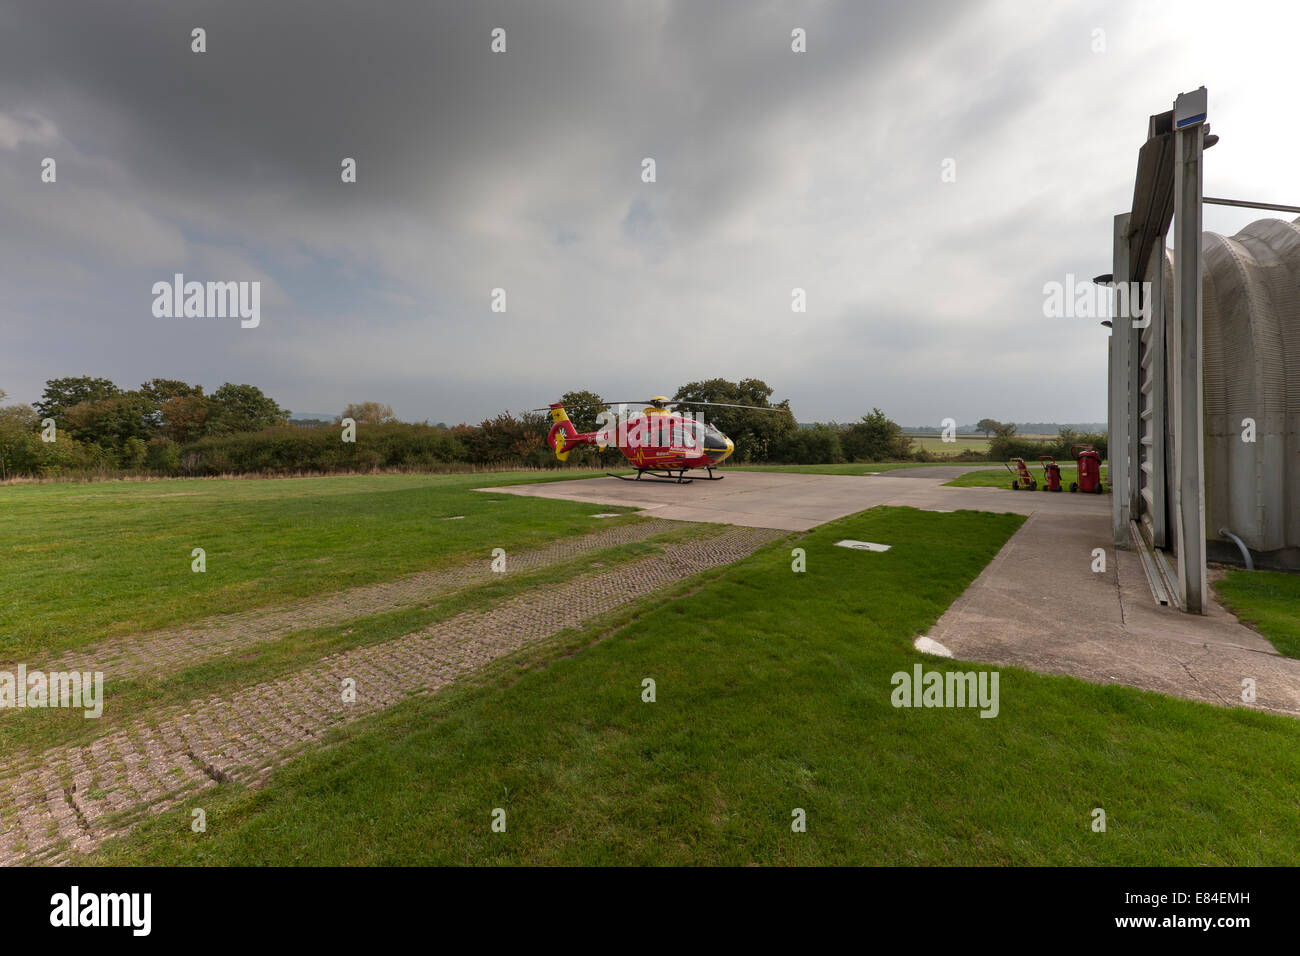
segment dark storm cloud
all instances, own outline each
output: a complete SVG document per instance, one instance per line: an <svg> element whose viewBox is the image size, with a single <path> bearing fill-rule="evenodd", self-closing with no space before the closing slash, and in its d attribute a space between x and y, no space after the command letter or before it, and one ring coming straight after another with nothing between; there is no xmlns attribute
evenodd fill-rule
<svg viewBox="0 0 1300 956"><path fill-rule="evenodd" d="M407 418L474 419L500 408L536 405L568 387L661 392L693 377L761 375L794 399L802 417L845 417L876 404L918 424L982 400L995 417L1021 417L989 369L1013 373L1066 351L1079 352L1061 387L1089 410L1061 407L1063 417L1096 416L1104 406L1104 347L1090 330L1032 324L1044 283L1066 270L1105 272L1111 216L1125 204L1144 116L1182 87L1229 80L1169 68L1207 61L1179 37L1173 14L1115 4L1083 9L1007 3L365 2L76 3L0 3L0 388L31 401L45 378L92 371L131 386L152 375L258 382L291 406L324 411L364 397L389 401ZM267 321L255 332L152 318L146 290L175 271L191 277L262 280ZM670 356L649 355L641 345L649 328L675 343ZM59 157L59 185L40 184L37 164L48 154ZM509 313L488 312L489 291L508 288ZM1089 48L1095 27L1106 28L1111 51L1100 57ZM807 289L809 313L790 314L791 287ZM339 183L342 157L358 160L358 183ZM507 29L508 53L489 53L492 28ZM792 28L807 30L808 54L790 53ZM190 52L192 27L206 28L208 53ZM956 159L957 183L940 183L940 161ZM641 160L655 158L657 182L641 183Z"/></svg>
<svg viewBox="0 0 1300 956"><path fill-rule="evenodd" d="M874 13L868 4L845 3L810 8L805 17L740 2L670 7L600 3L261 2L101 4L54 2L18 6L0 66L8 106L54 116L75 142L88 143L133 172L142 187L216 200L266 191L315 206L356 202L336 186L339 157L354 154L363 165L366 202L435 209L474 202L475 176L484 161L528 179L530 158L555 143L591 135L626 164L653 153L707 187L690 196L692 208L705 208L764 156L746 148L782 110L812 105L827 84L868 81L871 69L887 69L932 21L943 22L960 4L908 5ZM786 54L791 23L811 29L819 55L800 61ZM511 44L506 57L487 52L489 30L507 26ZM189 30L198 24L208 31L208 53L198 58L189 49ZM711 167L707 159L720 139L732 147ZM530 185L562 192L571 183L534 181Z"/></svg>

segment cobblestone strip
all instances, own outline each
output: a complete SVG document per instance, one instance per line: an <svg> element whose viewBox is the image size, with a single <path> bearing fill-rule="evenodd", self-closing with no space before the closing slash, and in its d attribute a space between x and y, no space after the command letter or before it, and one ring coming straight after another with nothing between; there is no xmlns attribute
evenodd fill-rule
<svg viewBox="0 0 1300 956"><path fill-rule="evenodd" d="M334 624L367 615L416 606L493 578L488 554L479 562L409 575L393 581L358 587L287 605L218 616L174 630L165 630L104 641L81 647L46 665L28 663L28 667L51 671L102 671L107 679L170 673L257 643L275 640L295 631ZM617 526L598 533L561 539L541 548L507 556L507 574L547 567L585 553L638 541L682 525L653 519ZM15 671L15 665L0 665L0 670ZM0 708L0 718L11 711Z"/></svg>
<svg viewBox="0 0 1300 956"><path fill-rule="evenodd" d="M599 573L527 591L485 611L471 610L396 640L336 654L292 675L244 688L226 698L213 698L163 710L87 745L57 747L40 754L11 757L0 765L0 864L69 861L61 840L77 852L88 852L107 838L130 829L145 812L159 812L178 803L191 792L228 780L257 785L276 767L334 727L385 708L416 694L434 691L490 661L670 585L694 573L736 561L785 533L766 529L730 528L715 536L666 546L657 554ZM356 703L342 702L344 679L356 680Z"/></svg>

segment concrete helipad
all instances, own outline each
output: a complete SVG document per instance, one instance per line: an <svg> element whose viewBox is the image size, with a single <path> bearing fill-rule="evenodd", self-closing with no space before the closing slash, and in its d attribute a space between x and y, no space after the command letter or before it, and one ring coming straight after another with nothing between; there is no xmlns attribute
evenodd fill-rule
<svg viewBox="0 0 1300 956"><path fill-rule="evenodd" d="M640 508L652 516L675 520L711 522L804 532L821 524L877 505L910 506L928 510L970 509L1027 514L1042 512L1057 514L1106 514L1110 510L1108 497L1039 492L1011 493L1000 489L943 487L959 472L979 470L982 466L895 469L874 475L834 475L728 471L722 481L698 480L690 484L621 481L612 477L479 489L495 493L542 497Z"/></svg>
<svg viewBox="0 0 1300 956"><path fill-rule="evenodd" d="M1136 555L1112 547L1109 496L952 487L943 485L970 466L897 469L870 476L729 472L723 481L685 485L637 483L605 478L483 489L493 492L635 507L661 518L799 531L875 506L910 506L925 510L978 510L1026 514L1030 518L921 641L931 653L951 653L955 658L1073 676L1099 683L1117 683L1201 701L1300 715L1300 661L1280 656L1262 635L1244 626L1212 599L1208 615L1189 615L1155 604ZM1092 571L1096 547L1106 551L1106 571ZM1249 678L1256 690L1256 700L1242 701L1243 682Z"/></svg>

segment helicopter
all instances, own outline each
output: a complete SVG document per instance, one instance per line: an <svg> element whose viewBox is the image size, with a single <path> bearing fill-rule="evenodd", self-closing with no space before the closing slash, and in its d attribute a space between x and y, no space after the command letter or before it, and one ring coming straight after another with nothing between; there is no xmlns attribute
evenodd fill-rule
<svg viewBox="0 0 1300 956"><path fill-rule="evenodd" d="M627 481L658 481L682 484L697 480L722 480L724 476L714 474L712 470L735 451L734 442L716 428L693 416L674 411L680 405L741 408L790 414L788 409L701 401L675 402L662 395L642 401L586 403L569 408L602 407L608 409L597 417L598 429L591 432L579 433L569 418L563 403L555 403L537 411L550 411L553 424L546 439L560 461L565 461L574 447L585 444L603 448L614 444L636 470L635 478L607 473L611 477ZM630 417L609 410L631 405L644 405L642 413ZM707 476L685 477L687 471L705 469Z"/></svg>

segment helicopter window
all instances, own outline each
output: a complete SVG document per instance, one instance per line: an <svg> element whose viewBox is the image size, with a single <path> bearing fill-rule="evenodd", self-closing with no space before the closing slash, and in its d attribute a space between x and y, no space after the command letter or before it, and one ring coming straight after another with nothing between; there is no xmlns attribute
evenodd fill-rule
<svg viewBox="0 0 1300 956"><path fill-rule="evenodd" d="M727 440L723 434L712 426L705 426L703 433L704 446L707 448L726 448Z"/></svg>
<svg viewBox="0 0 1300 956"><path fill-rule="evenodd" d="M691 448L696 448L696 441L691 429L684 428L681 424L674 423L670 432L670 445L682 447Z"/></svg>

